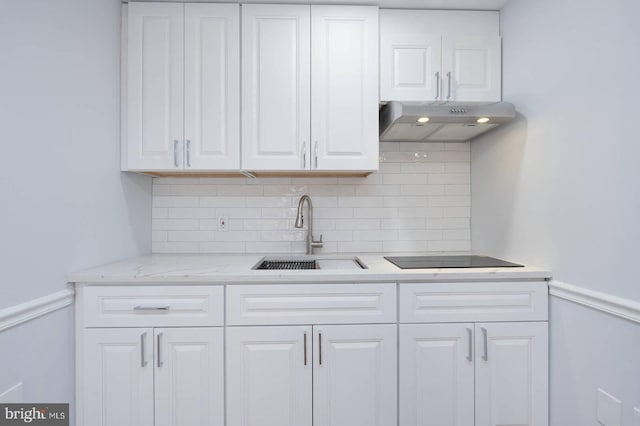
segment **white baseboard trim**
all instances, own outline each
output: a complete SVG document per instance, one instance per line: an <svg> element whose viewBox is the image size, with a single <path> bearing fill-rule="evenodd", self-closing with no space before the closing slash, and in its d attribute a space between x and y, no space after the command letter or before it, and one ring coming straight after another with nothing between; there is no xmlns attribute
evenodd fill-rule
<svg viewBox="0 0 640 426"><path fill-rule="evenodd" d="M0 309L0 331L2 331L39 317L67 306L73 303L74 293L73 289L66 289L64 290L17 305L2 309Z"/></svg>
<svg viewBox="0 0 640 426"><path fill-rule="evenodd" d="M591 290L578 286L554 280L550 280L549 285L551 295L601 311L621 318L640 323L640 302L615 296L609 294Z"/></svg>

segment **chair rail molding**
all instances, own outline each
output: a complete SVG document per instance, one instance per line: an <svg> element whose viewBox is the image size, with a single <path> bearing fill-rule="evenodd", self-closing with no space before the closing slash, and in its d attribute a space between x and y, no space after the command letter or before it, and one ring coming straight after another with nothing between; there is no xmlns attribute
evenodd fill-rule
<svg viewBox="0 0 640 426"><path fill-rule="evenodd" d="M571 284L554 280L549 281L550 295L592 308L609 314L635 322L640 324L640 302L631 299L623 298L606 293L595 291Z"/></svg>
<svg viewBox="0 0 640 426"><path fill-rule="evenodd" d="M70 305L74 302L74 289L68 288L63 290L41 297L16 305L5 308L0 310L0 332L23 323L37 318Z"/></svg>

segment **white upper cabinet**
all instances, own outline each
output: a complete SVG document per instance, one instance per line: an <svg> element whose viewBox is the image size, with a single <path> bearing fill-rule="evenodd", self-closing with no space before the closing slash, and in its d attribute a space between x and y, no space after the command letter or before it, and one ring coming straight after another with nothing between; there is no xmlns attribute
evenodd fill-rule
<svg viewBox="0 0 640 426"><path fill-rule="evenodd" d="M127 100L124 118L127 130L123 142L123 170L218 170L239 169L239 5L213 4L142 3L128 3L127 14L126 74L123 79Z"/></svg>
<svg viewBox="0 0 640 426"><path fill-rule="evenodd" d="M242 168L248 170L320 170L324 171L359 170L377 170L378 164L378 7L274 5L250 5L242 5L242 67L243 99L242 110L243 145Z"/></svg>
<svg viewBox="0 0 640 426"><path fill-rule="evenodd" d="M243 87L242 102L243 144L242 167L249 170L303 170L309 168L310 108L310 6L292 5L261 5L249 4L242 6L242 83Z"/></svg>
<svg viewBox="0 0 640 426"><path fill-rule="evenodd" d="M203 4L185 4L185 95L184 106L185 110L184 147L185 154L184 167L188 169L213 170L221 170L238 169L240 164L240 151L239 147L240 135L240 60L239 55L240 43L239 6L228 4Z"/></svg>
<svg viewBox="0 0 640 426"><path fill-rule="evenodd" d="M312 26L312 123L313 157L312 168L322 170L377 170L378 163L378 8L374 6L311 6Z"/></svg>
<svg viewBox="0 0 640 426"><path fill-rule="evenodd" d="M401 10L381 10L380 15L380 83L381 101L467 101L492 102L501 100L501 39L499 35L499 14L494 12Z"/></svg>
<svg viewBox="0 0 640 426"><path fill-rule="evenodd" d="M138 170L173 169L182 164L181 145L183 137L183 102L184 8L183 4L159 3L130 3L128 7L127 56L126 80L127 88L127 143L122 146L127 152L125 169Z"/></svg>
<svg viewBox="0 0 640 426"><path fill-rule="evenodd" d="M467 37L448 37L443 39L443 69L445 73L443 81L446 85L443 91L444 100L463 101L501 101L501 39L497 36L469 36Z"/></svg>

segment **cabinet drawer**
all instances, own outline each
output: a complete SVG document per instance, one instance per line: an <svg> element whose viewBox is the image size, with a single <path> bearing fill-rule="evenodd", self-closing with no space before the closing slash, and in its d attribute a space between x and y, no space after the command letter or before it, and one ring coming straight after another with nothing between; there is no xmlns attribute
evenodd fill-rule
<svg viewBox="0 0 640 426"><path fill-rule="evenodd" d="M222 326L224 322L224 290L222 286L150 286L124 287L91 286L83 288L81 299L85 327L130 327L177 326Z"/></svg>
<svg viewBox="0 0 640 426"><path fill-rule="evenodd" d="M300 285L296 284L286 285L231 285L227 287L227 325L280 325L297 324L396 323L396 283L388 284L318 284Z"/></svg>
<svg viewBox="0 0 640 426"><path fill-rule="evenodd" d="M399 298L400 322L405 323L419 323L497 321L545 321L548 317L548 287L546 282L518 282L482 283L446 283L400 284Z"/></svg>

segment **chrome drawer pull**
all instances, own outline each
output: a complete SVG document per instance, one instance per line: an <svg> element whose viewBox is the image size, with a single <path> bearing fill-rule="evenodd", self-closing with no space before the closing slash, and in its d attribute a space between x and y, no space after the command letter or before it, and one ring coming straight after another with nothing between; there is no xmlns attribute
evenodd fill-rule
<svg viewBox="0 0 640 426"><path fill-rule="evenodd" d="M143 306L139 305L132 308L136 311L167 311L171 310L169 305L163 306Z"/></svg>
<svg viewBox="0 0 640 426"><path fill-rule="evenodd" d="M147 365L146 356L146 348L145 350L146 337L147 333L145 332L143 333L142 333L140 337L141 341L141 346L140 344L141 350L141 367L145 367Z"/></svg>

